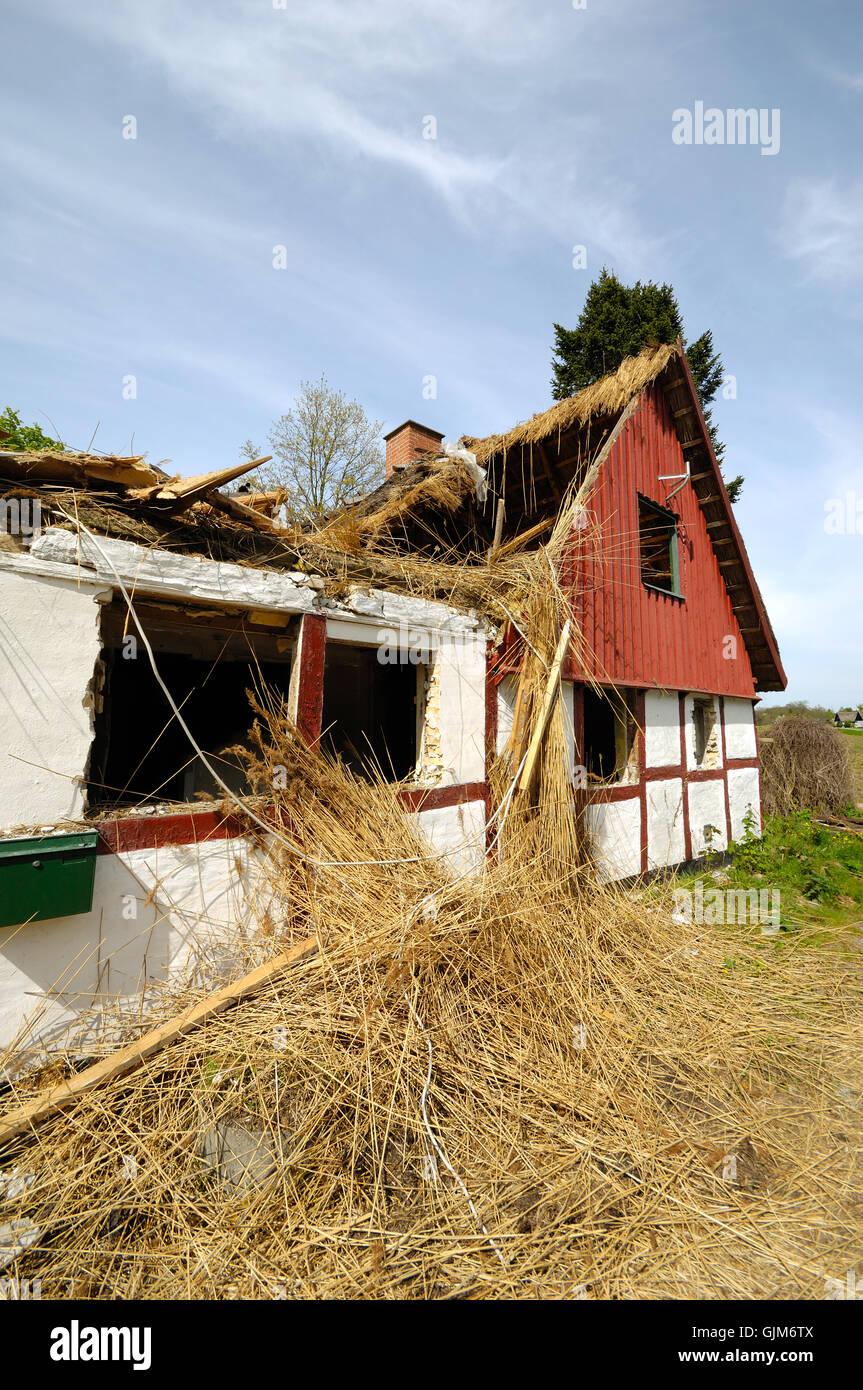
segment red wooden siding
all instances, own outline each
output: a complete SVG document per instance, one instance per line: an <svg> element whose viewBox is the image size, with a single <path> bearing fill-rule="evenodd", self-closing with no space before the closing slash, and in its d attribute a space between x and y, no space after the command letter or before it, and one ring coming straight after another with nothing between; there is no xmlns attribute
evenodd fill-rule
<svg viewBox="0 0 863 1390"><path fill-rule="evenodd" d="M623 685L697 691L750 698L756 693L748 655L694 491L689 483L666 504L666 499L676 482L658 482L659 475L684 474L685 462L663 393L655 385L649 388L603 465L588 507L599 528L574 533L576 614L584 635L584 659L571 662L570 677ZM681 599L650 590L642 584L638 535L638 492L678 514ZM736 657L727 660L722 651L728 637L736 637Z"/></svg>

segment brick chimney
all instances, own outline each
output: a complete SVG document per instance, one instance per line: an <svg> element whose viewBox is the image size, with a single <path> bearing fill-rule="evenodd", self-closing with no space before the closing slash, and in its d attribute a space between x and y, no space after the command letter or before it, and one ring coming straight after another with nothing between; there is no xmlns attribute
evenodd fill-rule
<svg viewBox="0 0 863 1390"><path fill-rule="evenodd" d="M386 478L392 477L394 471L399 470L413 463L417 456L426 452L439 450L444 434L419 424L412 420L408 420L384 436L386 448Z"/></svg>

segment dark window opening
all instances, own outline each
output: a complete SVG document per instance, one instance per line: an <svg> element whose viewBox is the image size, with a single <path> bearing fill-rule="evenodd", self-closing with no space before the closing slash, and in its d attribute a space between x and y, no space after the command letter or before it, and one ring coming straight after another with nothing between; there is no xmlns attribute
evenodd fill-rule
<svg viewBox="0 0 863 1390"><path fill-rule="evenodd" d="M368 777L378 776L389 781L403 780L413 774L417 760L418 691L424 668L413 664L381 663L376 648L327 643L325 662L322 727L322 744L325 750L338 755L355 774Z"/></svg>
<svg viewBox="0 0 863 1390"><path fill-rule="evenodd" d="M635 743L636 728L631 695L615 692L600 692L586 686L583 693L585 755L584 760L588 781L610 782L622 779L629 769Z"/></svg>
<svg viewBox="0 0 863 1390"><path fill-rule="evenodd" d="M666 509L639 495L638 502L640 562L642 580L645 585L680 597L679 561L677 517Z"/></svg>
<svg viewBox="0 0 863 1390"><path fill-rule="evenodd" d="M192 618L186 611L136 604L160 674L194 737L224 781L238 796L250 791L242 757L225 751L235 745L249 746L249 734L254 718L247 694L251 689L266 699L288 699L292 644L287 625L276 631L259 631L241 619ZM197 755L155 677L144 646L125 617L125 605L114 602L104 611L102 663L104 678L89 776L88 805L100 809L156 802L188 802L199 798L219 799L226 794Z"/></svg>

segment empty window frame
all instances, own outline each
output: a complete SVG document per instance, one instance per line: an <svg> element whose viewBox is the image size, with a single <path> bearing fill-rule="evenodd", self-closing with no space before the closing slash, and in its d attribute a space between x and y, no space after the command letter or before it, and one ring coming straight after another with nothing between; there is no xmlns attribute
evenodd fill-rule
<svg viewBox="0 0 863 1390"><path fill-rule="evenodd" d="M695 765L698 769L718 766L719 742L719 735L716 702L714 698L697 696L693 698L692 715L693 737L693 756Z"/></svg>
<svg viewBox="0 0 863 1390"><path fill-rule="evenodd" d="M322 747L338 757L358 776L388 781L400 781L414 776L417 761L425 666L381 660L379 656L393 649L327 641L325 661L322 724Z"/></svg>
<svg viewBox="0 0 863 1390"><path fill-rule="evenodd" d="M288 616L274 628L243 618L138 601L135 608L152 647L159 672L194 737L224 781L237 795L250 791L241 756L225 751L235 745L247 745L254 716L247 692L287 700L294 639ZM127 616L125 601L113 600L102 614L101 692L97 697L95 734L89 769L88 805L92 809L108 809L158 802L183 802L224 797L224 792L195 752L154 675L147 654Z"/></svg>
<svg viewBox="0 0 863 1390"><path fill-rule="evenodd" d="M679 562L678 520L675 514L639 494L638 501L640 569L643 583L650 588L681 597Z"/></svg>
<svg viewBox="0 0 863 1390"><path fill-rule="evenodd" d="M633 693L608 690L599 691L585 686L583 695L584 743L584 762L588 783L611 783L637 779L637 765L636 725Z"/></svg>

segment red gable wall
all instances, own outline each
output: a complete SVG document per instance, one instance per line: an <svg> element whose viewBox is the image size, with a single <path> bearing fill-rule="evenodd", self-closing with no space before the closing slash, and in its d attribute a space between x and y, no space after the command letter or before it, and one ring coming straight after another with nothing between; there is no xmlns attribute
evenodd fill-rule
<svg viewBox="0 0 863 1390"><path fill-rule="evenodd" d="M694 490L689 483L666 504L666 497L676 482L658 482L658 475L685 473L683 455L662 390L655 384L648 388L605 461L588 505L591 526L575 536L570 573L575 575L576 614L584 635L585 657L572 663L571 677L577 680L586 676L598 682L751 697L756 693L748 656ZM641 581L638 535L637 492L675 512L679 518L679 551L682 600L647 589ZM727 637L736 638L736 656L728 658L722 654Z"/></svg>

